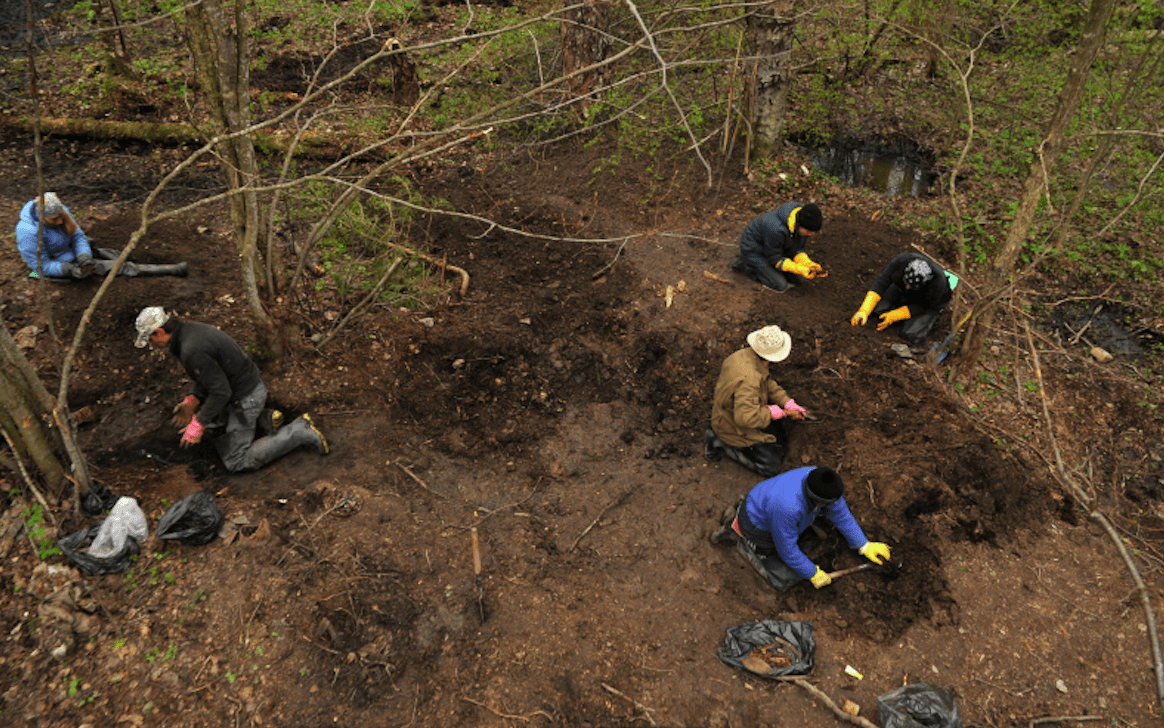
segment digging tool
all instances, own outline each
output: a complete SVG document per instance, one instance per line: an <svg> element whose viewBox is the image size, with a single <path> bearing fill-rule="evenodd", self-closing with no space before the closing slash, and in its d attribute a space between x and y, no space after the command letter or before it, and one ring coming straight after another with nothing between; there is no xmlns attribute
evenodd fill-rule
<svg viewBox="0 0 1164 728"><path fill-rule="evenodd" d="M826 575L833 581L839 577L847 575L873 567L874 563L868 562L852 567L830 572Z"/></svg>
<svg viewBox="0 0 1164 728"><path fill-rule="evenodd" d="M831 572L826 575L833 581L837 578L877 566L871 562L867 562L859 565ZM891 567L895 569L899 569L903 568L903 562L900 561L895 563L887 562L882 565L887 568Z"/></svg>
<svg viewBox="0 0 1164 728"><path fill-rule="evenodd" d="M970 309L963 317L951 330L941 343L936 343L931 347L930 352L935 353L938 363L942 363L947 357L949 353L948 348L953 338L969 319L974 309Z"/></svg>
<svg viewBox="0 0 1164 728"><path fill-rule="evenodd" d="M479 611L482 622L486 621L483 606L483 594L482 565L479 546L478 530L475 526L470 529L472 547L477 601L478 601Z"/></svg>

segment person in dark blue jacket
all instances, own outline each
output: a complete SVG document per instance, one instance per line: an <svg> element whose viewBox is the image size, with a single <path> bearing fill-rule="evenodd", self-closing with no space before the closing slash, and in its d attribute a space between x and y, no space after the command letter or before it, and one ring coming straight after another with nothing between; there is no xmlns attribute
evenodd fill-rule
<svg viewBox="0 0 1164 728"><path fill-rule="evenodd" d="M747 225L740 238L740 254L730 266L734 272L745 274L765 286L777 291L785 291L791 286L826 274L822 267L810 258L805 250L807 239L821 229L823 220L821 211L815 204L790 201L754 219Z"/></svg>
<svg viewBox="0 0 1164 728"><path fill-rule="evenodd" d="M859 310L850 318L851 326L864 325L871 314L879 317L878 332L900 322L898 329L899 336L915 346L921 344L952 299L952 292L958 278L947 272L936 262L924 255L914 252L903 252L894 257L874 282Z"/></svg>
<svg viewBox="0 0 1164 728"><path fill-rule="evenodd" d="M735 539L741 552L774 587L785 589L802 580L808 580L818 589L831 583L829 575L803 552L798 542L801 536L822 512L838 529L851 547L877 565L891 558L890 547L884 543L869 541L844 502L844 482L836 472L826 467L801 467L763 481L754 487L737 507L729 510L727 523L711 537L713 544Z"/></svg>
<svg viewBox="0 0 1164 728"><path fill-rule="evenodd" d="M34 199L24 204L15 231L19 252L30 269L30 276L36 278L42 276L55 280L84 279L94 275L106 276L121 252L107 248L94 248L68 209L54 192L46 192L41 203ZM136 264L127 260L119 271L119 275L130 277L157 275L186 276L189 269L186 263L168 265Z"/></svg>

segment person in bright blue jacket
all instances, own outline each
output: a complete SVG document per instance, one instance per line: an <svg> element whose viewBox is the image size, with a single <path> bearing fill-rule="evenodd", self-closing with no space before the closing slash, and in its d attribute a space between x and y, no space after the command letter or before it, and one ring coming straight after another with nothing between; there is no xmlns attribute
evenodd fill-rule
<svg viewBox="0 0 1164 728"><path fill-rule="evenodd" d="M85 269L92 267L92 251L86 235L54 192L46 192L40 205L36 199L30 201L23 207L15 230L19 252L33 273L54 278L83 278L94 271ZM38 260L38 228L43 223L43 246Z"/></svg>
<svg viewBox="0 0 1164 728"><path fill-rule="evenodd" d="M54 192L46 192L41 201L31 200L23 207L15 231L19 253L31 270L30 276L35 278L42 276L55 280L84 279L95 275L103 277L109 273L120 254L119 250L108 248L93 248L86 236L68 209ZM185 262L174 264L137 264L127 260L119 270L119 275L128 277L147 276L186 276L189 268ZM41 229L42 247L38 239L38 229Z"/></svg>
<svg viewBox="0 0 1164 728"><path fill-rule="evenodd" d="M776 586L769 574L777 566L775 558L796 575L790 579L808 580L818 589L831 583L831 578L802 551L798 542L800 535L810 527L821 512L836 526L849 545L875 564L881 564L892 556L888 544L869 541L852 515L843 497L845 484L836 472L826 467L802 467L781 474L761 482L750 491L730 522L711 537L714 544L735 538L746 557L751 550L759 559L748 558Z"/></svg>

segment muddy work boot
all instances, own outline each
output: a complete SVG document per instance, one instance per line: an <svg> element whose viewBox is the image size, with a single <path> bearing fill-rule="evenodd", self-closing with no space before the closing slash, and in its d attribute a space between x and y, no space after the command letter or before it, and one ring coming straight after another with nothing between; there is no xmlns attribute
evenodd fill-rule
<svg viewBox="0 0 1164 728"><path fill-rule="evenodd" d="M719 451L723 444L715 434L713 430L709 429L705 433L705 442L704 457L709 461L714 462L718 462L721 458Z"/></svg>
<svg viewBox="0 0 1164 728"><path fill-rule="evenodd" d="M709 540L713 545L717 545L734 542L736 539L736 535L733 529L729 525L720 527L709 536Z"/></svg>
<svg viewBox="0 0 1164 728"><path fill-rule="evenodd" d="M261 412L256 423L256 428L261 436L269 436L277 433L284 423L284 415L280 410L264 408Z"/></svg>
<svg viewBox="0 0 1164 728"><path fill-rule="evenodd" d="M300 419L314 436L315 440L312 444L316 447L318 453L322 455L327 455L330 451L329 444L323 433L313 421L309 414L303 414Z"/></svg>
<svg viewBox="0 0 1164 728"><path fill-rule="evenodd" d="M709 539L711 543L716 545L735 542L738 538L738 534L734 530L733 525L739 509L747 496L743 496L734 504L726 508L721 517L721 527L710 535Z"/></svg>

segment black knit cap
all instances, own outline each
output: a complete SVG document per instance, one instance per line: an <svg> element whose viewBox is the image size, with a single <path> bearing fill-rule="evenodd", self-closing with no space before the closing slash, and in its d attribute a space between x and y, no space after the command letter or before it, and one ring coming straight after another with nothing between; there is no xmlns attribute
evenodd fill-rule
<svg viewBox="0 0 1164 728"><path fill-rule="evenodd" d="M801 207L796 217L796 225L810 231L815 232L819 231L823 223L823 217L819 207L812 203L808 203Z"/></svg>
<svg viewBox="0 0 1164 728"><path fill-rule="evenodd" d="M819 467L812 470L808 475L805 481L805 490L809 498L818 503L827 504L834 502L844 495L844 483L840 476L832 469L825 467Z"/></svg>

